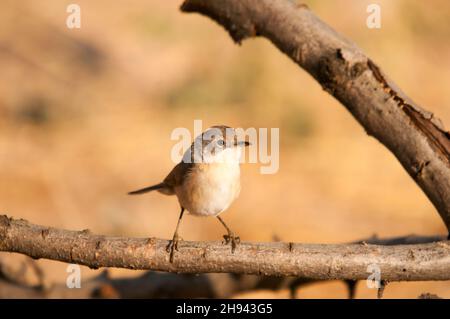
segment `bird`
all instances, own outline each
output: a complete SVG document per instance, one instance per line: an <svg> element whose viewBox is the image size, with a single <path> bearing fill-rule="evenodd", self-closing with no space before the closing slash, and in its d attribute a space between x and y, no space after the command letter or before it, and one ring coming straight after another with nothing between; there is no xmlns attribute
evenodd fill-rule
<svg viewBox="0 0 450 319"><path fill-rule="evenodd" d="M223 236L226 244L231 244L232 254L240 242L240 238L230 229L219 215L229 208L240 193L240 165L243 148L250 145L248 141L238 140L235 128L223 125L217 125L211 127L196 137L190 147L184 154L182 160L176 165L162 182L157 184L127 193L131 196L156 191L166 195L176 195L181 210L173 236L166 248L171 263L173 262L175 251L178 251L178 244L180 240L178 233L182 218L185 211L195 216L211 216L216 217L226 230L227 234Z"/></svg>

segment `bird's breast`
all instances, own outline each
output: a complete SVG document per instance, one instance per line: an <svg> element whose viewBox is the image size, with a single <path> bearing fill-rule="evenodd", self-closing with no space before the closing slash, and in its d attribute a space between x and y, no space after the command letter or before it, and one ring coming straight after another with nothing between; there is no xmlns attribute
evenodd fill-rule
<svg viewBox="0 0 450 319"><path fill-rule="evenodd" d="M215 216L226 210L237 197L240 191L240 172L239 163L213 163L211 164L197 164L186 177L184 181L175 191L182 207L188 210L192 215L209 216Z"/></svg>

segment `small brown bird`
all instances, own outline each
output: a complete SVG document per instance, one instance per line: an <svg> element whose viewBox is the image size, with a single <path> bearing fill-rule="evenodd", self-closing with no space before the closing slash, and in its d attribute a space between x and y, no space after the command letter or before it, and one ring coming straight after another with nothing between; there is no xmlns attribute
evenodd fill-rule
<svg viewBox="0 0 450 319"><path fill-rule="evenodd" d="M181 211L173 237L166 249L170 254L170 262L173 262L174 251L178 249L179 236L178 231L185 209L191 214L197 216L215 216L225 228L228 234L223 236L226 244L230 243L233 253L240 240L230 229L219 215L227 209L238 196L240 191L240 160L242 153L242 148L251 144L246 141L238 141L234 129L226 126L221 125L212 127L198 136L184 155L182 161L174 167L167 177L161 183L131 192L130 195L141 194L155 190L167 195L176 195L181 207Z"/></svg>

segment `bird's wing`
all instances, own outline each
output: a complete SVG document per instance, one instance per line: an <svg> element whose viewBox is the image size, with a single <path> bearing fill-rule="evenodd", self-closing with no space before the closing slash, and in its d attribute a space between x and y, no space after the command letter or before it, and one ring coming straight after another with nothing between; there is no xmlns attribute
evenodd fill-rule
<svg viewBox="0 0 450 319"><path fill-rule="evenodd" d="M180 162L180 163L176 165L164 180L163 183L168 187L173 189L173 188L182 184L186 175L189 174L192 168L193 164L191 163Z"/></svg>

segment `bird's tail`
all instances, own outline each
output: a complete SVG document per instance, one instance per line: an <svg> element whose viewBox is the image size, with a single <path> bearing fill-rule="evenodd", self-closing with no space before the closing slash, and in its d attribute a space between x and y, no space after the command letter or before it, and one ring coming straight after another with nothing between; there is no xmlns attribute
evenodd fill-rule
<svg viewBox="0 0 450 319"><path fill-rule="evenodd" d="M130 192L129 191L128 195L135 195L142 194L155 190L159 190L164 188L167 186L163 183L159 183L161 184L158 184L144 188Z"/></svg>

